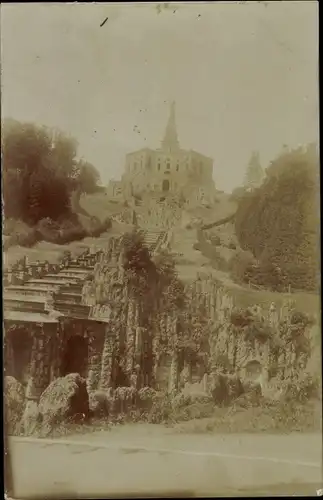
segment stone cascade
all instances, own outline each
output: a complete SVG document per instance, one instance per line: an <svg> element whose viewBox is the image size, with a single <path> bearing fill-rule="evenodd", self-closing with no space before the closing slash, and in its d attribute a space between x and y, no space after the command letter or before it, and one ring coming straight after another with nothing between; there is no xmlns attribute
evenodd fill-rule
<svg viewBox="0 0 323 500"><path fill-rule="evenodd" d="M27 329L31 347L29 374L30 386L28 390L32 397L36 397L64 368L59 362L73 337L79 337L86 343L87 355L87 385L90 392L100 389L106 390L119 384L125 385L127 380L138 387L159 385L159 373L165 362L160 354L160 344L164 338L177 340L178 312L162 311L162 304L157 304L147 313L136 296L132 295L124 276L123 262L122 237L112 237L106 243L104 248L88 250L77 259L69 259L54 272L47 267L48 272L41 277L30 276L24 283L6 286L4 296L4 315L6 337L11 330L17 330L22 337ZM185 291L189 305L188 314L196 312L208 320L214 331L210 344L212 366L211 371L223 370L218 361L221 356L227 358L230 371L247 378L250 365L259 363L264 386L270 381L270 369L275 363L279 378L294 377L302 364L306 365L307 360L296 352L292 342L282 343L280 348L275 350L273 338L279 335L279 322L290 315L290 309L277 311L272 307L267 314L256 306L254 314L264 317L270 326L272 338L262 341L256 338L246 339L239 328L232 328L233 300L213 277L201 274L196 281L186 286ZM169 358L169 377L168 390L172 392L178 389L180 353L175 347ZM155 247L152 239L146 243L153 253L169 236L169 232L155 232Z"/></svg>

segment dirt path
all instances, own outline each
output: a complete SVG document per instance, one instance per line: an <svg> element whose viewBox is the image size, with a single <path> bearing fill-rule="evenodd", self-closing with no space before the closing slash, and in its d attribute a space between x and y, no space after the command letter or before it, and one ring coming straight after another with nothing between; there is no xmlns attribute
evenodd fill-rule
<svg viewBox="0 0 323 500"><path fill-rule="evenodd" d="M285 492L287 487L298 495L298 487L312 495L322 482L321 465L321 438L316 435L265 436L259 435L175 436L167 429L163 431L158 427L152 431L150 426L133 425L110 431L75 437L68 440L36 440L13 438L11 444L16 499L36 495L62 494L71 496L86 495L91 496L119 494L128 495L136 493L147 494L157 493L161 495L184 492L186 496L201 495L241 494L241 490L245 490L246 494L267 493L274 489L276 494Z"/></svg>

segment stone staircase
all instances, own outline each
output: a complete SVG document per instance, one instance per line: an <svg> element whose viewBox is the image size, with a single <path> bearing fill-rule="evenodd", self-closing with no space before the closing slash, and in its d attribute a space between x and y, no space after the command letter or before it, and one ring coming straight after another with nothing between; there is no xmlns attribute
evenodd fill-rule
<svg viewBox="0 0 323 500"><path fill-rule="evenodd" d="M36 312L38 322L45 321L51 314L84 318L92 317L96 310L94 305L85 304L83 291L85 282L94 275L94 267L99 255L100 251L90 253L87 251L76 259L68 259L61 265L54 267L46 263L37 263L37 273L31 272L32 264L20 270L22 276L20 280L12 280L4 284L4 312L5 318L19 316L22 320L25 316L32 319ZM167 231L151 229L142 231L145 242L151 253L156 253L164 243L167 236Z"/></svg>
<svg viewBox="0 0 323 500"><path fill-rule="evenodd" d="M5 286L3 301L5 318L16 316L29 318L36 314L38 321L45 320L51 313L82 318L89 318L91 311L91 306L83 304L83 298L82 294L85 281L90 277L94 269L95 255L88 259L83 255L77 259L68 261L63 268L58 268L57 272L53 272L53 268L48 267L48 272L42 276L35 278L29 275L25 281L19 284Z"/></svg>

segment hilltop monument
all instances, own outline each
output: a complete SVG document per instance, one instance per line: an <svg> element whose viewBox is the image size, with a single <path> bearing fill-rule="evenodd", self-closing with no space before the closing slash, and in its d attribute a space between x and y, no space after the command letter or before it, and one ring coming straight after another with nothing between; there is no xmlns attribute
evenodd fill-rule
<svg viewBox="0 0 323 500"><path fill-rule="evenodd" d="M110 181L108 191L109 197L126 199L132 196L141 196L147 193L161 194L163 196L177 196L182 198L186 205L207 204L212 204L215 198L215 185L213 179L213 159L193 150L185 150L180 147L176 124L176 118L175 101L170 104L170 112L163 139L160 148L156 149L145 148L126 154L125 170L120 181Z"/></svg>

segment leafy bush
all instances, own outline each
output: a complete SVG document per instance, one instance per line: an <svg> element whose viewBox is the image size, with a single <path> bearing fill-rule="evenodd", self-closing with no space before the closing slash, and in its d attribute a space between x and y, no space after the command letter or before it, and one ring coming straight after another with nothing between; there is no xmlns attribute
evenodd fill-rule
<svg viewBox="0 0 323 500"><path fill-rule="evenodd" d="M172 421L172 412L173 414L172 400L168 394L161 394L154 399L152 406L150 410L147 414L147 421L150 423L156 423L154 424L162 423L166 423Z"/></svg>
<svg viewBox="0 0 323 500"><path fill-rule="evenodd" d="M72 241L77 241L85 238L88 234L87 232L78 221L76 218L72 218L64 219L60 221L54 221L49 218L40 220L37 226L37 230L42 240L58 244L64 244L68 243Z"/></svg>
<svg viewBox="0 0 323 500"><path fill-rule="evenodd" d="M239 283L248 283L253 273L253 269L256 265L256 260L252 254L252 253L248 251L241 250L236 252L229 262L229 266L231 278L235 281Z"/></svg>

